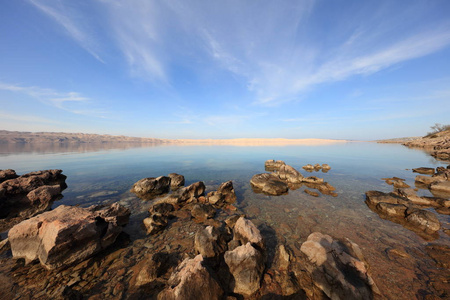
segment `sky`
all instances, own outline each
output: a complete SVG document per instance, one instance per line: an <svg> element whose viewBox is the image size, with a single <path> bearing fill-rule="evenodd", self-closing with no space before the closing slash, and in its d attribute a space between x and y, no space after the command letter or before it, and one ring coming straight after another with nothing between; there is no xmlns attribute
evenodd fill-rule
<svg viewBox="0 0 450 300"><path fill-rule="evenodd" d="M320 138L367 140L425 135L435 123L450 124L450 0L417 1L349 0L244 1L192 0L0 0L0 130L75 132L165 138Z"/></svg>

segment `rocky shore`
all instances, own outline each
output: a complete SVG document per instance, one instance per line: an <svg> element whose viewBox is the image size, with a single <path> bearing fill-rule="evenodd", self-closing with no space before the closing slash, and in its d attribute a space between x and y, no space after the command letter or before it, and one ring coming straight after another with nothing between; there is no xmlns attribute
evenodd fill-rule
<svg viewBox="0 0 450 300"><path fill-rule="evenodd" d="M427 135L427 136L403 143L403 145L413 148L422 148L426 150L434 157L441 160L446 161L450 161L450 130L446 130L432 134Z"/></svg>
<svg viewBox="0 0 450 300"><path fill-rule="evenodd" d="M147 217L142 220L143 228L147 233L147 238L132 240L121 230L129 221L130 211L118 203L105 206L78 207L62 205L48 212L49 206L23 215L23 221L16 220L21 210L13 204L24 202L24 198L50 202L57 200L64 184L65 177L60 170L41 171L19 176L12 170L4 170L2 174L2 193L1 204L15 209L1 217L9 237L0 243L0 290L7 299L276 299L374 299L382 297L369 271L370 267L358 245L347 239L338 240L325 233L312 232L297 248L281 240L276 240L233 205L237 199L231 180L223 183L216 190L205 194L205 184L199 181L184 187L184 176L175 173L155 178L145 178L135 183L130 190L144 201L152 201ZM335 189L318 177L304 177L295 169L281 161L266 161L266 170L272 170L262 188L263 192L272 192L272 179L289 190L304 184L323 192L331 192ZM261 183L266 176L257 176ZM327 170L329 166L319 166Z"/></svg>

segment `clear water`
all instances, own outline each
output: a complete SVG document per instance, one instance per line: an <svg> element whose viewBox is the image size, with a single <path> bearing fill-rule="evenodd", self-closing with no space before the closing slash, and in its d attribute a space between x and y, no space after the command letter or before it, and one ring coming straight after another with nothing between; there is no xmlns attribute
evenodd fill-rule
<svg viewBox="0 0 450 300"><path fill-rule="evenodd" d="M364 193L369 190L392 191L392 186L387 185L381 178L396 176L406 179L406 183L413 186L415 174L410 169L417 167L435 167L444 165L422 151L410 149L400 145L352 142L317 146L265 146L249 147L227 146L164 146L112 149L106 149L105 145L97 147L53 147L49 149L40 147L15 148L10 145L6 148L0 145L0 169L14 169L18 174L47 169L62 169L67 178L68 187L63 193L65 198L54 203L54 207L62 204L86 206L99 203L121 202L132 210L132 220L126 230L134 238L144 237L144 233L140 226L149 204L136 198L129 190L133 183L144 177L156 177L174 172L184 175L187 184L203 180L209 190L214 190L222 182L232 179L238 198L236 206L243 211L257 224L265 224L276 232L276 236L292 248L298 247L314 230L340 238L347 237L359 244L371 267L371 272L380 289L386 289L393 298L416 297L419 290L421 294L436 293L436 286L429 285L437 265L426 252L425 247L429 242L402 226L382 219L366 206ZM283 160L307 176L314 175L322 178L335 187L338 197L324 196L315 198L304 193L302 188L292 191L287 195L274 197L253 193L248 180L255 174L264 172L264 162L268 159ZM326 163L332 167L328 173L317 172L307 173L301 167L307 164ZM432 242L446 245L450 244L450 238L441 229L440 237ZM449 216L437 214L444 228L449 229ZM420 195L432 195L426 190L419 190ZM404 253L403 257L391 253Z"/></svg>

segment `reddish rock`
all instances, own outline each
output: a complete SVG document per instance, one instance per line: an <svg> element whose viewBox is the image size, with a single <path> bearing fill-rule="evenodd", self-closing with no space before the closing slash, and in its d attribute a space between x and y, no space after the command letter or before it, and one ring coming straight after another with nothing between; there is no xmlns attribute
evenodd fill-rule
<svg viewBox="0 0 450 300"><path fill-rule="evenodd" d="M225 252L226 248L226 242L224 237L218 229L212 226L207 226L207 227L198 231L195 236L195 241L194 243L196 251L204 257L207 258L212 257L216 257L221 254Z"/></svg>
<svg viewBox="0 0 450 300"><path fill-rule="evenodd" d="M243 245L249 242L260 249L264 249L265 245L264 240L259 230L251 221L241 216L236 222L233 229L234 235L234 239L239 240Z"/></svg>
<svg viewBox="0 0 450 300"><path fill-rule="evenodd" d="M235 191L233 187L232 181L229 181L222 183L219 187L217 191L215 191L208 193L207 198L208 202L213 205L220 207L221 207L227 204L231 204L235 202L236 198Z"/></svg>

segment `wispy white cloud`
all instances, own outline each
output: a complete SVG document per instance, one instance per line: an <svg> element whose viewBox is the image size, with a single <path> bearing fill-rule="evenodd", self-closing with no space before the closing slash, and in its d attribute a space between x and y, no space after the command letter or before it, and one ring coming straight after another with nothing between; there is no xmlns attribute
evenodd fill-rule
<svg viewBox="0 0 450 300"><path fill-rule="evenodd" d="M34 86L28 87L8 83L0 82L0 90L1 90L25 94L36 99L45 104L76 114L105 118L107 111L95 109L92 104L90 99L76 92L60 92L52 89L42 88Z"/></svg>
<svg viewBox="0 0 450 300"><path fill-rule="evenodd" d="M52 124L59 123L54 120L49 119L37 116L20 114L8 113L0 112L0 119L9 121L23 122L28 123L37 123Z"/></svg>

